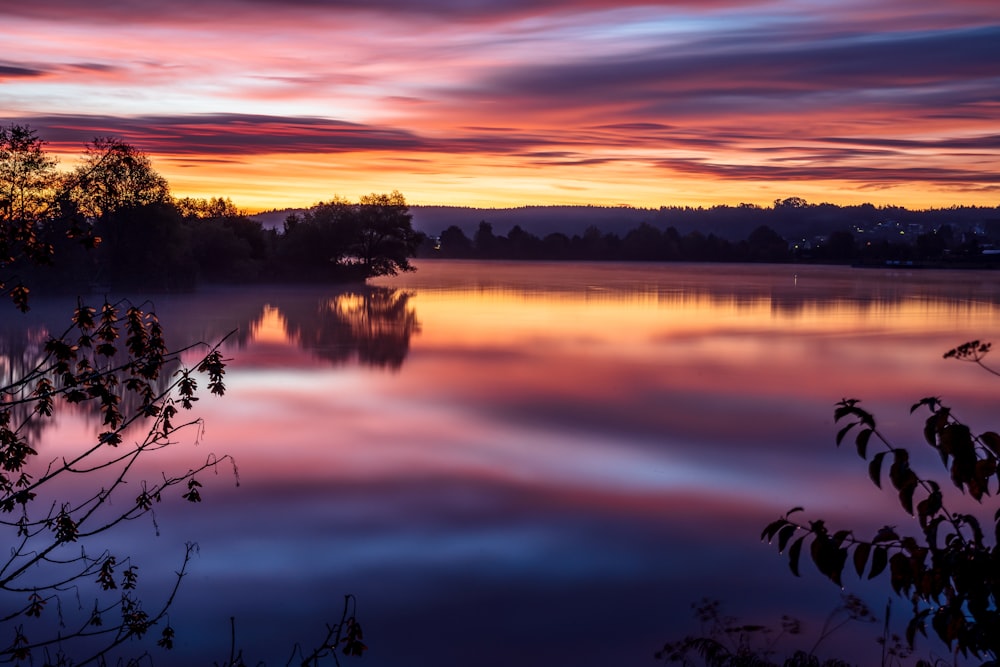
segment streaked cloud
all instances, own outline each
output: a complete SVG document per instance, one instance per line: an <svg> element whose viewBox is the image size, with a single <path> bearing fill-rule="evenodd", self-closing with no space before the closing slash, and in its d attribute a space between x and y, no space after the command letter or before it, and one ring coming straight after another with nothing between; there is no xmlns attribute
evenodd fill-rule
<svg viewBox="0 0 1000 667"><path fill-rule="evenodd" d="M8 60L0 62L0 117L33 124L64 154L97 135L118 134L151 153L179 194L248 196L246 206L305 205L329 195L332 181L349 193L399 188L416 204L631 203L644 206L772 201L776 193L850 202L879 187L889 203L922 206L989 202L999 172L1000 6L986 1L843 3L820 7L807 3L742 0L613 3L607 0L428 2L389 0L365 3L260 0L157 3L109 2L93 8L63 0L2 7L0 15L11 28L0 39Z"/></svg>

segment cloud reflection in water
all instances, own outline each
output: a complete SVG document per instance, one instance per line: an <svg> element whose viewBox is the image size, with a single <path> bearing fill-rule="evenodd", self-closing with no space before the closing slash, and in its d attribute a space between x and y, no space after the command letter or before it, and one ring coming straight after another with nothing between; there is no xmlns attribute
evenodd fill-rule
<svg viewBox="0 0 1000 667"><path fill-rule="evenodd" d="M839 593L811 571L794 581L782 559L757 542L762 525L796 504L835 522L863 528L904 519L866 480L863 461L833 446L832 404L846 395L862 397L901 439L919 443L919 420L908 417L909 404L926 394L944 394L974 425L989 426L1000 388L968 366L940 359L946 348L996 331L1000 316L992 281L976 273L898 275L838 268L474 264L424 262L419 271L360 290L295 289L212 293L164 299L157 307L169 333L208 340L239 324L242 333L229 351L228 396L198 406L207 426L200 444L171 451L156 464L184 465L193 452L232 452L240 466L242 487L207 478L204 508L166 506L158 517L164 536L152 541L142 529L136 543L148 563L171 568L169 546L196 539L202 549L172 620L181 641L179 657L210 648L221 652L229 615L237 615L247 653L278 665L286 659L285 644L319 635L347 591L360 596L372 665L651 664L653 649L689 629L689 604L705 595L725 598L735 612L775 621L784 612L825 616Z"/></svg>

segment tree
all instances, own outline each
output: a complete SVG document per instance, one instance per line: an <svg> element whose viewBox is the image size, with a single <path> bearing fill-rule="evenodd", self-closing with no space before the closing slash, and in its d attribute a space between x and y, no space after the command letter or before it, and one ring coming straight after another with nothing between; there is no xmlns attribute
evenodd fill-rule
<svg viewBox="0 0 1000 667"><path fill-rule="evenodd" d="M469 257L472 253L472 242L466 235L461 228L456 225L451 225L440 234L440 253L442 257L457 258L464 258Z"/></svg>
<svg viewBox="0 0 1000 667"><path fill-rule="evenodd" d="M314 280L363 280L372 277L414 270L409 261L423 241L423 235L412 229L411 218L403 195L395 191L390 194L369 194L355 204L338 197L315 206L301 215L290 216L285 223L285 232L278 244L278 259L289 278Z"/></svg>
<svg viewBox="0 0 1000 667"><path fill-rule="evenodd" d="M210 394L223 395L226 364L221 347L225 340L169 349L156 315L129 303L105 301L98 309L80 302L62 333L48 333L0 357L6 375L0 383L0 529L6 549L0 561L0 663L64 665L97 664L143 665L150 659L143 649L123 645L155 635L157 646L169 650L177 638L167 615L196 545L185 547L172 589L154 601L144 595L139 562L106 546L108 534L128 522L152 515L154 508L172 497L194 503L202 502L201 473L233 462L229 455L211 455L191 468L140 480L138 462L176 444L179 432L200 422L185 416L198 400L201 380ZM93 159L44 201L3 207L0 268L49 260L53 249L38 239L41 224L56 228L70 217L77 225L79 206L92 206L90 222L154 208L178 212L163 199L167 187L137 152L120 142L108 140L109 153ZM40 453L39 438L66 405L92 413L101 423L91 441L67 449L58 457ZM366 649L353 610L353 597L347 595L341 621L330 626L320 646L308 655L298 651L306 664L337 653L360 656ZM52 163L36 152L42 144L28 128L3 133L3 164L34 164L36 174L46 174ZM28 289L22 285L8 290L20 308L28 308ZM24 171L4 170L3 187L11 186ZM233 647L226 665L244 665L243 658ZM121 168L97 176L118 161ZM184 363L197 350L194 363Z"/></svg>
<svg viewBox="0 0 1000 667"><path fill-rule="evenodd" d="M791 571L798 577L801 557L807 543L809 556L821 574L840 586L845 568L871 579L887 575L893 592L911 601L913 613L905 634L911 647L918 632L926 637L928 621L934 633L955 651L997 664L1000 648L1000 510L992 515L992 530L986 530L980 517L950 508L940 482L920 475L911 467L909 449L894 446L877 425L873 415L860 407L857 399L845 399L836 404L835 419L841 426L835 439L838 446L852 433L858 456L868 461L868 476L876 486L883 489L883 470L888 461L888 479L905 513L918 519L919 535L901 535L893 526L885 526L870 539L859 537L851 530L831 530L823 520L804 522L792 517L802 510L796 507L763 529L762 539L776 543L780 552L787 554ZM977 435L935 396L915 402L910 411L929 411L924 423L924 438L948 471L951 484L980 504L997 491L1000 434L987 430ZM972 340L947 352L945 357L974 363L991 373L1000 375L982 361L990 350L990 344Z"/></svg>
<svg viewBox="0 0 1000 667"><path fill-rule="evenodd" d="M95 139L86 147L82 162L67 179L67 187L70 197L83 215L92 220L100 219L122 209L136 208L149 205L170 203L169 187L165 179L154 170L149 157L134 146L120 139L105 137Z"/></svg>
<svg viewBox="0 0 1000 667"><path fill-rule="evenodd" d="M390 275L414 270L409 261L421 243L424 236L413 230L407 204L402 194L397 191L387 194L371 194L361 197L360 202L354 209L356 229L354 238L348 248L348 263L360 267L363 278Z"/></svg>
<svg viewBox="0 0 1000 667"><path fill-rule="evenodd" d="M14 221L38 223L50 213L50 204L55 182L57 161L44 151L44 145L34 130L27 126L12 124L6 127L0 127L0 219L4 224L5 232Z"/></svg>
<svg viewBox="0 0 1000 667"><path fill-rule="evenodd" d="M43 142L29 126L13 125L0 128L0 294L7 294L21 310L27 310L28 289L15 273L26 265L45 263L51 259L52 247L41 238L42 223L51 214L50 197L55 177L55 160L45 154Z"/></svg>
<svg viewBox="0 0 1000 667"><path fill-rule="evenodd" d="M103 241L98 251L99 270L90 279L117 289L126 288L161 291L168 290L189 290L195 286L197 277L190 230L172 202L121 206L107 213L94 224Z"/></svg>
<svg viewBox="0 0 1000 667"><path fill-rule="evenodd" d="M747 253L747 258L751 261L776 262L787 260L789 256L788 243L777 232L767 225L760 225L751 232L746 241Z"/></svg>
<svg viewBox="0 0 1000 667"><path fill-rule="evenodd" d="M473 238L473 244L478 256L484 258L490 258L496 255L498 243L498 239L494 234L492 224L484 220L479 223Z"/></svg>

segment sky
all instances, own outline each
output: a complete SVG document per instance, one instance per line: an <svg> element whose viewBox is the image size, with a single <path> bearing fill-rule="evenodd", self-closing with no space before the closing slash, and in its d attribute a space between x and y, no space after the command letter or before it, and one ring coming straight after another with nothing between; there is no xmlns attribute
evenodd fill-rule
<svg viewBox="0 0 1000 667"><path fill-rule="evenodd" d="M896 205L918 208L1000 204L1000 4L995 0L452 0L191 0L155 1L0 0L0 122L32 125L67 168L94 137L121 137L149 154L177 197L228 197L248 211L309 205L334 198L400 190L411 204L492 207L551 204L653 207L759 204L794 196L816 203Z"/></svg>

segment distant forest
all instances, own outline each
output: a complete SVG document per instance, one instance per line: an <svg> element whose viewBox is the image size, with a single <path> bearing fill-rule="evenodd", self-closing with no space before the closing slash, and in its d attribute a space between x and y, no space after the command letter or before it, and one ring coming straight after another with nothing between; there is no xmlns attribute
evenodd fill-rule
<svg viewBox="0 0 1000 667"><path fill-rule="evenodd" d="M454 222L420 249L421 256L449 258L486 258L566 260L765 262L826 262L860 264L917 263L932 266L992 266L1000 262L1000 208L966 207L917 211L896 207L814 205L795 197L777 201L768 208L748 204L702 208L619 209L588 207L532 207L505 211L467 210L485 215L474 228ZM622 228L622 220L633 224L620 233L590 224L581 232L552 231L542 236L529 230L561 223L564 229L570 229L574 218L604 219L610 228ZM506 234L496 234L492 220L516 221Z"/></svg>
<svg viewBox="0 0 1000 667"><path fill-rule="evenodd" d="M533 206L505 209L423 206L410 206L414 228L426 236L418 251L418 257L496 259L620 261L819 262L873 265L904 263L932 266L991 267L1000 262L1000 208L960 207L917 211L899 207L878 207L868 204L849 206L809 203L799 197L776 200L770 208L749 204L705 208L663 207L656 209L584 206ZM277 226L289 214L300 215L301 211L288 210L255 215L265 226Z"/></svg>
<svg viewBox="0 0 1000 667"><path fill-rule="evenodd" d="M0 127L0 222L6 235L0 244L0 282L24 303L29 282L35 290L80 292L96 289L191 290L200 283L355 282L412 269L412 257L536 260L742 262L828 262L875 265L890 263L953 267L993 267L1000 263L1000 208L961 207L922 211L894 207L815 205L796 197L776 201L769 208L750 204L704 208L525 207L514 209L469 209L457 207L410 207L399 192L365 195L357 203L337 198L306 209L251 215L236 208L229 199L178 199L171 195L166 180L154 170L148 156L120 139L94 139L74 169L61 173L39 137L27 126Z"/></svg>

